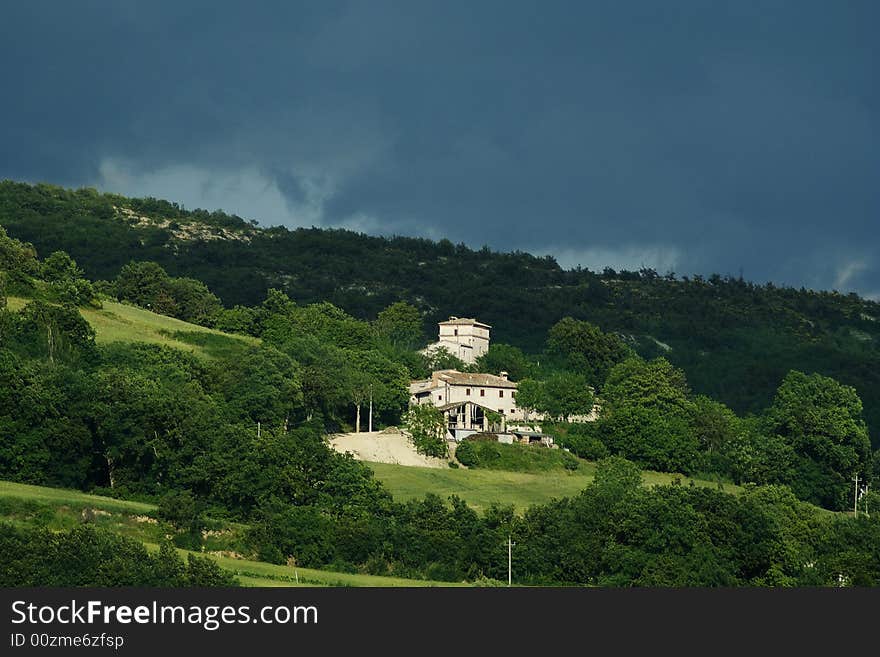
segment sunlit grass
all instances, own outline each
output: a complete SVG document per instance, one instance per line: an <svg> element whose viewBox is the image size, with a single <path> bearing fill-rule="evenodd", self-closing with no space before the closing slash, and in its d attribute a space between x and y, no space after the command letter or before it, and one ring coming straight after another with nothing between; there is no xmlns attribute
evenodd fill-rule
<svg viewBox="0 0 880 657"><path fill-rule="evenodd" d="M141 342L165 345L206 357L210 357L220 352L228 353L237 344L244 346L259 344L259 339L249 336L233 335L189 323L173 318L157 314L138 307L111 301L103 301L103 309L80 308L80 312L95 330L97 342L103 344L115 342ZM12 310L19 310L30 300L18 297L8 297L8 307ZM205 335L200 339L199 334Z"/></svg>
<svg viewBox="0 0 880 657"><path fill-rule="evenodd" d="M577 471L560 470L540 473L529 473L476 469L456 469L424 468L382 463L368 463L378 479L386 486L396 499L403 500L423 497L427 493L434 493L445 499L454 494L479 511L483 511L493 503L512 504L518 513L533 505L546 503L555 498L570 497L576 495L592 482L596 468L594 463L583 461ZM716 488L718 483L667 473L642 471L643 483L648 486L670 484L677 478L683 484ZM742 489L732 484L723 484L724 492L737 493Z"/></svg>
<svg viewBox="0 0 880 657"><path fill-rule="evenodd" d="M90 494L74 490L30 485L0 480L0 498L11 497L50 503L54 505L63 505L74 506L78 508L88 507L113 512L143 513L155 510L155 505L118 499Z"/></svg>
<svg viewBox="0 0 880 657"><path fill-rule="evenodd" d="M181 555L192 554L209 557L222 567L235 573L241 583L247 586L320 586L385 587L443 587L464 586L467 584L460 583L410 579L395 577L347 573L312 569L239 559L209 553L193 552L185 550L177 550ZM158 549L157 545L147 544L149 549Z"/></svg>

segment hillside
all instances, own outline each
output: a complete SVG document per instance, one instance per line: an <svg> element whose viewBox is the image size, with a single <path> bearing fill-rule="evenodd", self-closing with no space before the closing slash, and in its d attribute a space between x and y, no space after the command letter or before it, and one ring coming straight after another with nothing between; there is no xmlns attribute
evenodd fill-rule
<svg viewBox="0 0 880 657"><path fill-rule="evenodd" d="M434 323L451 315L475 316L493 325L493 341L516 345L533 354L541 350L548 328L565 315L591 321L603 330L621 333L645 357L661 355L683 368L694 391L722 401L740 413L757 412L767 406L777 386L790 369L820 373L855 387L862 399L875 446L880 442L880 304L855 296L761 285L734 278L665 276L652 271L631 272L563 270L552 258L472 249L445 241L372 237L342 230L263 228L223 212L189 211L174 203L152 199L131 199L87 189L72 191L48 185L31 185L6 181L0 184L0 222L12 236L33 243L42 255L61 249L69 252L92 279L113 279L130 260L158 261L171 275L202 279L225 305L257 305L271 287L282 289L298 303L330 301L359 318L371 318L394 301L407 300L422 310L425 342L434 332Z"/></svg>
<svg viewBox="0 0 880 657"><path fill-rule="evenodd" d="M232 335L158 314L130 305L104 300L102 309L80 308L80 313L96 331L96 342L103 344L115 342L141 342L169 346L201 356L208 357L222 353L230 353L259 343L258 339L248 336ZM12 310L20 310L29 300L17 297L8 297L8 307Z"/></svg>
<svg viewBox="0 0 880 657"><path fill-rule="evenodd" d="M501 470L475 470L424 468L385 463L369 463L377 478L398 500L421 499L426 493L433 493L444 499L452 495L457 495L477 510L484 511L492 504L512 504L519 514L532 506L547 503L551 500L578 495L594 478L596 469L593 463L582 461L581 467L573 472L562 470L539 473L505 471ZM666 485L677 479L683 484L709 488L718 487L716 483L665 473L642 471L643 482L645 486ZM741 488L728 483L721 485L724 491L736 494Z"/></svg>
<svg viewBox="0 0 880 657"><path fill-rule="evenodd" d="M159 525L156 519L156 505L87 494L79 491L21 484L0 480L0 520L18 525L47 527L56 531L69 529L78 525L88 516L90 524L141 541L151 550L158 549L157 544L171 528ZM220 530L212 530L211 543L206 545L206 551L197 553L209 557L224 569L232 571L243 586L369 586L390 587L413 586L455 586L453 583L347 573L278 565L234 557L231 549L242 529L226 522ZM183 556L191 552L186 550L178 550Z"/></svg>
<svg viewBox="0 0 880 657"><path fill-rule="evenodd" d="M298 568L412 580L486 583L507 576L505 541L516 541L515 582L540 585L691 586L877 584L880 562L859 546L877 544L878 516L853 518L817 510L851 508L852 472L875 485L869 437L857 391L825 376L790 372L761 416L743 417L690 389L686 375L664 358L639 359L626 344L628 333L604 332L592 324L567 317L553 326L540 353L529 356L512 347L493 345L480 367L517 372L517 403L551 415L546 427L569 452L477 441L458 446L455 457L470 469L376 469L328 447L326 434L350 431L370 405L374 427L406 426L425 453L442 454L443 416L430 406L407 410L407 384L439 365L417 352L423 311L405 302L391 305L368 323L329 303L303 304L274 289L255 307L224 309L201 281L168 275L156 262L127 264L113 281L90 281L76 262L62 250L41 257L32 246L0 232L2 304L0 325L0 478L20 484L56 487L157 505L156 510L101 509L88 502L6 497L0 526L1 578L7 585L226 585L234 578L214 561L181 556L161 539L170 535L178 549L249 557L267 565L240 564L248 583L272 576L275 582L297 581ZM199 329L105 300L126 300L189 321L260 337L259 342ZM590 380L596 384L603 411L595 423L564 422L594 403ZM748 484L735 491L696 483L698 478ZM70 553L82 554L87 568L69 568ZM859 505L875 512L878 500L868 494ZM689 476L650 475L645 469Z"/></svg>

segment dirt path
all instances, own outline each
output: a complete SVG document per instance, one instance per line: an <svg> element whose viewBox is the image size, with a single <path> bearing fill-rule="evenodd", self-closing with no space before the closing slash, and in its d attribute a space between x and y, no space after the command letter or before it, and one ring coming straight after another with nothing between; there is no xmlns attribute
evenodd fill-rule
<svg viewBox="0 0 880 657"><path fill-rule="evenodd" d="M360 460L412 466L436 468L448 468L447 460L428 457L417 452L407 436L395 430L386 430L379 432L370 432L335 434L330 436L329 443L332 448L341 453L351 452L356 459Z"/></svg>

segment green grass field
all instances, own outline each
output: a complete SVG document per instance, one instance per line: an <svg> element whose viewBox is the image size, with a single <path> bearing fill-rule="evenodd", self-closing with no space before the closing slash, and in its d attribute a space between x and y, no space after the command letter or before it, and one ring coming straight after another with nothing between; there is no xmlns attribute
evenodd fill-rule
<svg viewBox="0 0 880 657"><path fill-rule="evenodd" d="M155 505L137 502L121 500L103 496L93 495L74 490L30 485L0 480L0 498L15 498L51 504L55 506L67 506L79 508L89 507L105 511L137 514L154 511Z"/></svg>
<svg viewBox="0 0 880 657"><path fill-rule="evenodd" d="M122 342L142 342L166 345L203 356L209 357L215 353L227 352L237 346L242 347L259 344L259 340L250 336L232 335L161 315L133 306L105 300L102 309L81 308L80 311L83 316L96 331L96 339L99 343ZM20 310L29 300L17 297L8 297L8 307L12 310Z"/></svg>
<svg viewBox="0 0 880 657"><path fill-rule="evenodd" d="M581 466L575 471L560 470L543 473L527 473L492 470L424 468L381 463L368 463L378 479L386 486L396 499L403 500L423 497L427 493L434 493L445 499L454 493L480 512L493 503L513 504L517 512L523 512L528 506L545 503L554 498L569 497L577 494L592 481L595 473L595 464L581 460ZM691 478L673 474L643 471L642 476L645 485L670 484L675 477L679 477L683 485L690 485ZM725 492L737 493L741 488L727 482L723 487ZM718 483L695 479L694 484L699 486L716 487Z"/></svg>

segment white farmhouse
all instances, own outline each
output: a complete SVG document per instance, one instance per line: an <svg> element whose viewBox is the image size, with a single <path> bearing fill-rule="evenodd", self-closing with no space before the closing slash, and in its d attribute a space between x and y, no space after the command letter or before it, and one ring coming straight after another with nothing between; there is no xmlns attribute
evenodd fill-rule
<svg viewBox="0 0 880 657"><path fill-rule="evenodd" d="M441 370L433 372L430 379L414 381L410 384L410 403L415 405L430 404L441 410L446 418L449 436L458 440L471 433L489 430L488 412L501 414L504 424L526 421L525 413L516 406L516 384L508 379L505 371L499 376L482 373L465 373L454 370Z"/></svg>
<svg viewBox="0 0 880 657"><path fill-rule="evenodd" d="M487 352L489 348L491 326L480 322L472 318L460 318L452 316L447 321L439 322L439 340L426 348L424 353L430 353L440 348L444 348L467 364L474 364L479 357Z"/></svg>

